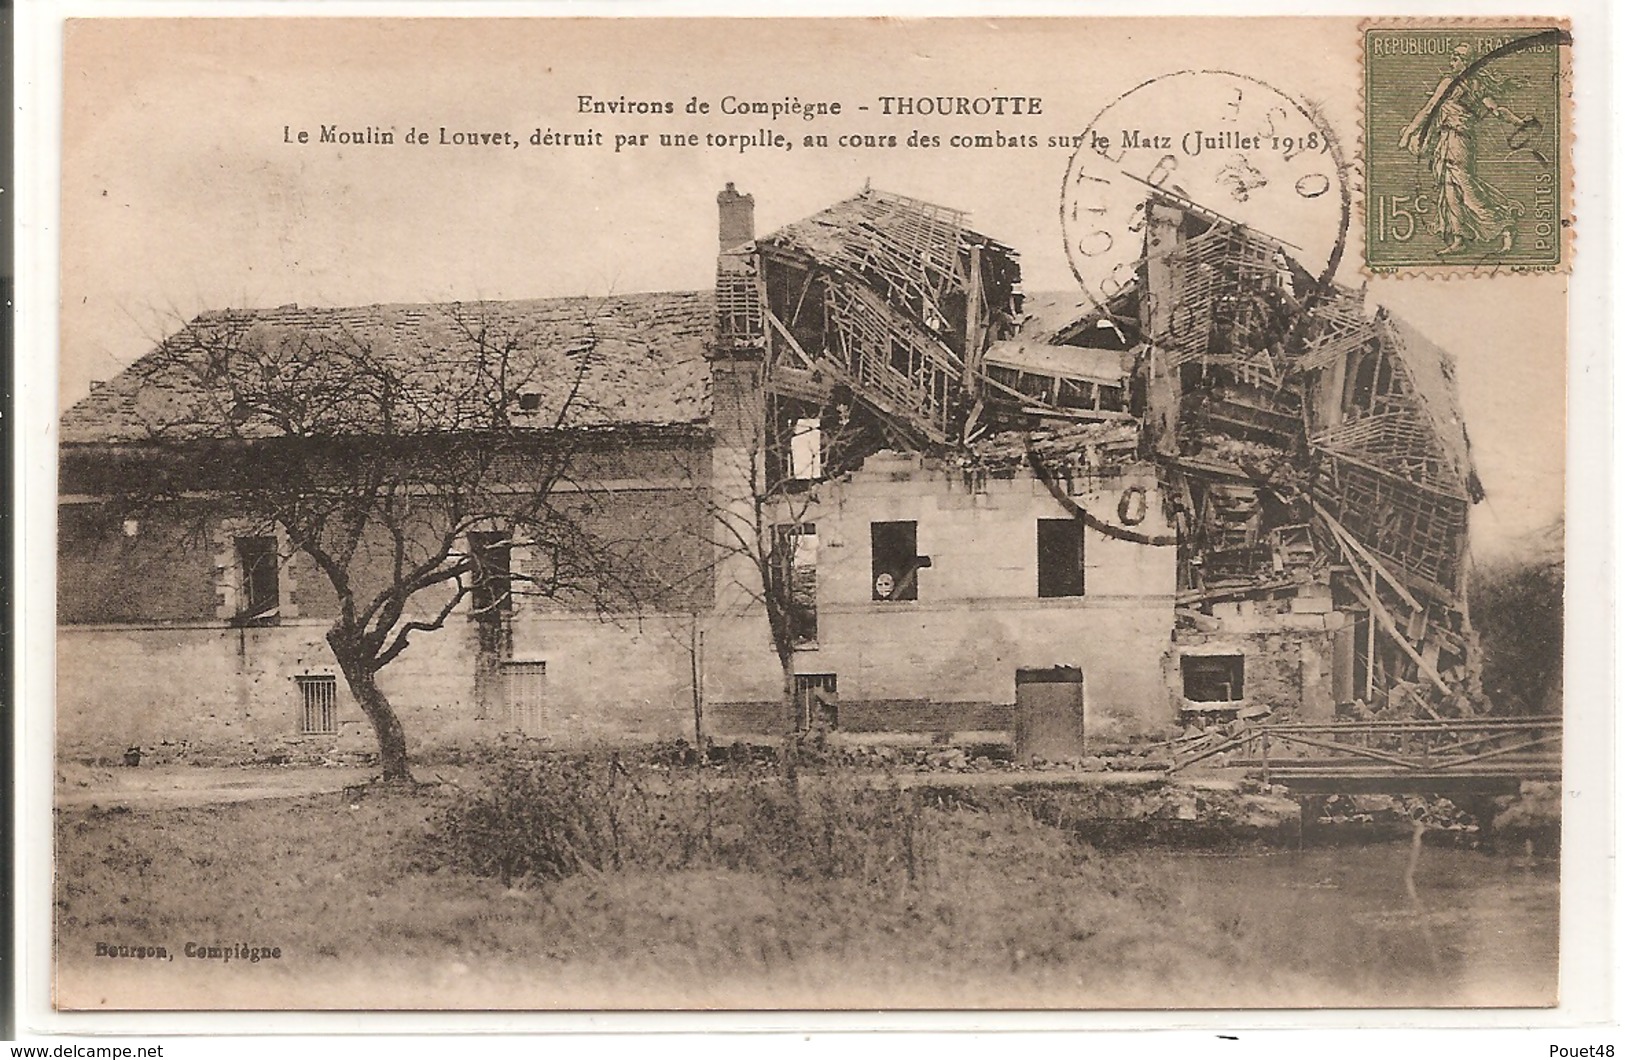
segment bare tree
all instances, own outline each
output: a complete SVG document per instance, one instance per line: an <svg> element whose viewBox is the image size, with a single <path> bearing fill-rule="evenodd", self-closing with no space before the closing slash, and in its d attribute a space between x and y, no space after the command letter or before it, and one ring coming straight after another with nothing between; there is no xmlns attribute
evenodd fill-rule
<svg viewBox="0 0 1625 1060"><path fill-rule="evenodd" d="M436 341L396 342L384 328L346 324L336 315L292 323L250 313L209 314L184 327L138 366L146 375L136 408L145 435L108 473L131 506L202 494L247 533L274 535L283 554L307 556L334 592L338 611L325 637L350 691L374 730L384 781L410 779L406 736L400 717L379 683L379 673L408 650L415 637L441 629L465 602L483 627L498 628L517 597L540 596L610 611L636 601L626 540L617 540L606 511L614 499L581 478L582 451L601 422L583 389L594 357L590 315L583 323L586 339L562 351L481 304L422 310L437 317L415 328ZM276 601L250 601L237 617L246 626L275 620Z"/></svg>
<svg viewBox="0 0 1625 1060"><path fill-rule="evenodd" d="M796 652L817 638L816 569L807 553L816 546L816 522L825 483L859 465L865 457L886 446L885 438L857 412L851 396L837 389L820 400L780 398L760 382L755 365L732 375L733 385L719 388L715 415L717 438L710 478L697 487L724 608L757 610L764 615L781 674L783 761L787 774L794 775L798 736L820 719L805 714L797 689ZM902 575L885 592L905 595L909 590L908 575Z"/></svg>

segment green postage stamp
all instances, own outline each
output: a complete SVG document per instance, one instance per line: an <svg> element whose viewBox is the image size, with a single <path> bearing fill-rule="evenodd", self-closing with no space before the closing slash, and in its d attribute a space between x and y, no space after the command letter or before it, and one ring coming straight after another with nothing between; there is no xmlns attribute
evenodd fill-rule
<svg viewBox="0 0 1625 1060"><path fill-rule="evenodd" d="M1374 272L1421 268L1550 270L1565 266L1567 174L1564 71L1568 33L1561 28L1463 25L1364 29L1366 265Z"/></svg>

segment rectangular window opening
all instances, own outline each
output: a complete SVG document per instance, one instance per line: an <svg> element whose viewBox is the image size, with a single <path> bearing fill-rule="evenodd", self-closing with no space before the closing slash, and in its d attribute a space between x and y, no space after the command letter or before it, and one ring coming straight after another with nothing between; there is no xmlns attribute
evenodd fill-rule
<svg viewBox="0 0 1625 1060"><path fill-rule="evenodd" d="M910 347L895 337L890 344L890 366L895 372L907 376L910 371Z"/></svg>
<svg viewBox="0 0 1625 1060"><path fill-rule="evenodd" d="M1056 404L1061 408L1084 409L1093 409L1095 405L1095 383L1061 377L1059 383L1059 387Z"/></svg>
<svg viewBox="0 0 1625 1060"><path fill-rule="evenodd" d="M546 716L547 666L546 661L505 661L501 667L503 680L502 685L507 719L510 729L529 735L540 734L543 730Z"/></svg>
<svg viewBox="0 0 1625 1060"><path fill-rule="evenodd" d="M1056 381L1054 377L1046 375L1024 371L1019 374L1017 389L1023 394L1038 401L1049 403Z"/></svg>
<svg viewBox="0 0 1625 1060"><path fill-rule="evenodd" d="M306 735L329 735L337 733L336 702L336 677L331 675L301 675L294 678L299 691L301 704L300 733Z"/></svg>
<svg viewBox="0 0 1625 1060"><path fill-rule="evenodd" d="M910 601L918 599L918 571L929 563L917 554L916 522L912 521L871 522L872 598L877 601Z"/></svg>
<svg viewBox="0 0 1625 1060"><path fill-rule="evenodd" d="M512 535L504 531L476 531L468 533L469 553L473 568L471 597L473 614L480 618L491 618L512 610L511 541Z"/></svg>
<svg viewBox="0 0 1625 1060"><path fill-rule="evenodd" d="M818 539L816 523L778 525L774 527L773 556L773 591L777 605L786 608L793 645L799 648L816 646L818 633L817 592Z"/></svg>
<svg viewBox="0 0 1625 1060"><path fill-rule="evenodd" d="M1071 519L1039 519L1037 526L1038 596L1042 598L1076 597L1084 595L1084 523Z"/></svg>
<svg viewBox="0 0 1625 1060"><path fill-rule="evenodd" d="M798 714L798 727L801 731L818 730L835 730L838 726L839 717L836 674L800 674L795 677Z"/></svg>
<svg viewBox="0 0 1625 1060"><path fill-rule="evenodd" d="M794 421L790 443L790 477L795 480L812 481L822 477L822 433L820 421L816 418L801 418Z"/></svg>
<svg viewBox="0 0 1625 1060"><path fill-rule="evenodd" d="M1186 655L1181 658L1184 698L1198 702L1238 702L1244 699L1244 657L1239 654L1227 655Z"/></svg>
<svg viewBox="0 0 1625 1060"><path fill-rule="evenodd" d="M277 617L280 606L279 562L277 540L273 535L239 537L235 540L239 569L241 591L239 601L238 618L244 621L256 620L269 622Z"/></svg>

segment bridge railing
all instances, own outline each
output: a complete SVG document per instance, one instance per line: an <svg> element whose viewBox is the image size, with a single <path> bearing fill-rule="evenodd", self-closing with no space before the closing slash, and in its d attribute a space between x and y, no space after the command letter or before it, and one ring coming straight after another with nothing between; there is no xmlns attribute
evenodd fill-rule
<svg viewBox="0 0 1625 1060"><path fill-rule="evenodd" d="M1511 719L1459 719L1258 724L1223 733L1186 750L1173 764L1174 771L1224 755L1226 764L1262 769L1266 778L1300 772L1431 773L1517 772L1553 765L1561 750L1562 720L1556 715Z"/></svg>

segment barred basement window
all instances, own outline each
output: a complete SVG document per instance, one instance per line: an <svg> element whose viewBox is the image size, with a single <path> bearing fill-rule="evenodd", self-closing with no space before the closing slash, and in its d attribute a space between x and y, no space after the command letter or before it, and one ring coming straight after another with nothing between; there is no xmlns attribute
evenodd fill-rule
<svg viewBox="0 0 1625 1060"><path fill-rule="evenodd" d="M301 709L300 733L305 734L337 734L336 705L336 677L329 675L303 675L294 677L300 693Z"/></svg>
<svg viewBox="0 0 1625 1060"><path fill-rule="evenodd" d="M504 696L510 728L526 734L539 734L544 728L547 686L545 661L506 661L501 664Z"/></svg>

